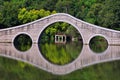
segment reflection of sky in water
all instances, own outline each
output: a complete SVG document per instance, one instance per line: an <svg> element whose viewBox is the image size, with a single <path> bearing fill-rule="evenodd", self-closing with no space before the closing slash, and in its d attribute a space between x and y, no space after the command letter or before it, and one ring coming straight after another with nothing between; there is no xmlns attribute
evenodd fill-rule
<svg viewBox="0 0 120 80"><path fill-rule="evenodd" d="M40 49L43 56L51 62L55 64L60 64L61 65L66 64L72 61L77 58L80 53L82 48L82 44L75 42L77 43L73 42L72 43L62 44L53 44L51 43L47 44L49 43L42 44L40 45Z"/></svg>

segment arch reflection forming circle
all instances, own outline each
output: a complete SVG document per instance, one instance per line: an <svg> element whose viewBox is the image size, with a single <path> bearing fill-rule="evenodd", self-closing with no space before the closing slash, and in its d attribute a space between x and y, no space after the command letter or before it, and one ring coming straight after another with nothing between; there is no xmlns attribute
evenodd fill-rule
<svg viewBox="0 0 120 80"><path fill-rule="evenodd" d="M54 23L46 27L41 34L39 38L38 46L39 48L41 53L45 59L54 64L60 65L64 65L69 63L76 59L80 53L82 48L83 42L82 38L78 30L70 24L63 22L57 22L55 23Z"/></svg>

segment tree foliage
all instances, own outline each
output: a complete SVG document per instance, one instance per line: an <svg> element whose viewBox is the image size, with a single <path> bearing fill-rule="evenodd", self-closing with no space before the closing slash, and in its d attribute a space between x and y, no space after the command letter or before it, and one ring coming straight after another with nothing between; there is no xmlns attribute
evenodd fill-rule
<svg viewBox="0 0 120 80"><path fill-rule="evenodd" d="M0 0L0 28L4 28L13 26L28 22L32 21L45 16L50 15L52 11L60 12L65 13L71 14L72 15L78 18L91 23L108 28L110 28L120 30L120 0L86 0L44 0L24 0ZM17 17L18 16L20 17Z"/></svg>
<svg viewBox="0 0 120 80"><path fill-rule="evenodd" d="M105 27L116 29L118 29L118 27L120 31L120 1L120 0L105 0L104 5L103 4L102 9L99 13L99 21L100 19L99 25L101 25Z"/></svg>
<svg viewBox="0 0 120 80"><path fill-rule="evenodd" d="M17 19L18 11L17 7L19 6L15 3L4 2L2 7L2 5L1 4L0 15L0 25L1 23L0 28L4 28L14 26L19 24L19 23Z"/></svg>
<svg viewBox="0 0 120 80"><path fill-rule="evenodd" d="M56 11L51 11L53 12L47 11L43 10L45 9L35 10L36 9L29 10L25 9L27 8L23 8L19 10L18 19L21 23L25 23L30 22L35 20L49 15L52 14L56 13Z"/></svg>

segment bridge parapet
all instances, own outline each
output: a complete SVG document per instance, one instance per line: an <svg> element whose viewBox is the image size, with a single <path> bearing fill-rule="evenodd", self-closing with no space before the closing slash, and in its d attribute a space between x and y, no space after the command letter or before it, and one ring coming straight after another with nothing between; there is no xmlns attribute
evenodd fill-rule
<svg viewBox="0 0 120 80"><path fill-rule="evenodd" d="M78 19L68 14L62 13L56 13L58 14L54 14L43 18L29 23L22 25L10 28L0 30L0 42L13 42L14 38L15 37L19 34L24 33L28 34L32 39L33 41L33 43L38 43L38 41L39 37L43 30L51 24L57 22L66 22L74 26L80 33L83 39L83 43L85 44L89 44L90 39L94 36L99 35L103 36L107 39L108 43L108 44L112 44L116 45L120 44L120 32L118 31L113 30L104 28L88 23Z"/></svg>

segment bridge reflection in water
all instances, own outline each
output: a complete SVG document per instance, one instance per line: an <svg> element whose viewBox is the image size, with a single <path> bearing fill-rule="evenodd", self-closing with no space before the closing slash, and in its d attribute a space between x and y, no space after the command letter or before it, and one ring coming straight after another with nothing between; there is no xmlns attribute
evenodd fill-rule
<svg viewBox="0 0 120 80"><path fill-rule="evenodd" d="M9 43L0 43L0 55L6 57L22 61L29 63L39 68L52 73L55 74L62 75L67 74L75 70L84 68L85 67L95 64L105 62L116 60L119 60L120 58L120 46L108 46L107 50L102 53L98 54L97 54L90 50L89 45L83 45L82 51L81 52L79 56L72 62L68 64L64 65L56 65L49 62L44 58L39 50L38 45L39 44L32 44L31 50L30 48L29 50L25 52L21 52L17 50L16 49L13 44Z"/></svg>

